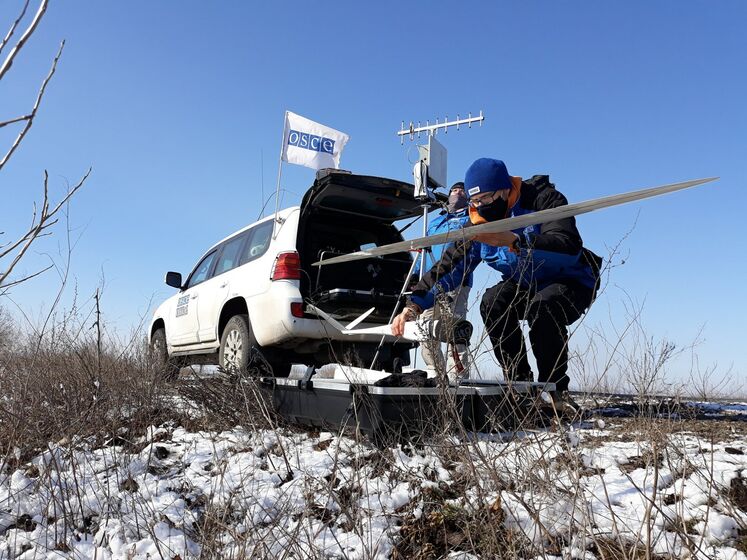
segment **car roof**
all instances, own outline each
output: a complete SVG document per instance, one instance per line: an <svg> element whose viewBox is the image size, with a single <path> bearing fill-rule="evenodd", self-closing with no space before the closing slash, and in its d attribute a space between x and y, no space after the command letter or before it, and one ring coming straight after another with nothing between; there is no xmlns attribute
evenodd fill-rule
<svg viewBox="0 0 747 560"><path fill-rule="evenodd" d="M219 246L223 243L252 228L260 224L273 220L275 217L273 214L250 224L228 235L210 247L203 253L203 257ZM294 211L299 210L300 206L294 206L277 211L279 216L286 216L290 214Z"/></svg>

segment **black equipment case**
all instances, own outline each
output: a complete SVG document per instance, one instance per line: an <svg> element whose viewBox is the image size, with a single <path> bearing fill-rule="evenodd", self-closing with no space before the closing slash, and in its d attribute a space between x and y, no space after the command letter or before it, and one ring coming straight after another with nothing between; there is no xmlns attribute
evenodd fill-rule
<svg viewBox="0 0 747 560"><path fill-rule="evenodd" d="M374 441L410 440L433 434L446 428L471 432L503 432L529 426L541 392L555 389L551 384L527 383L508 383L492 381L468 380L446 387L423 387L379 386L369 383L357 383L339 379L313 378L314 368L310 368L302 379L266 377L260 378L260 384L278 414L293 423L324 429L338 430L349 427L371 436Z"/></svg>

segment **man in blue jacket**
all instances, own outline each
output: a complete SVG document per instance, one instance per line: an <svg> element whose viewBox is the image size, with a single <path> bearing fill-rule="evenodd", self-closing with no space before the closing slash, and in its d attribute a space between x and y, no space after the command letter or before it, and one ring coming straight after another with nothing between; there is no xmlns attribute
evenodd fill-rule
<svg viewBox="0 0 747 560"><path fill-rule="evenodd" d="M525 381L533 378L519 321L525 318L530 328L529 336L537 363L539 382L555 382L557 390L553 396L561 407L570 402L567 393L568 326L575 322L592 303L598 287L601 259L585 248L573 217L510 232L470 236L467 227L465 237L444 252L440 259L415 287L405 310L395 319L392 329L395 335L401 335L406 321L412 320L433 305L434 296L441 291L449 291L482 261L502 273L503 280L485 292L480 309L497 358L507 379ZM469 197L469 211L471 224L490 222L568 204L567 200L543 174L527 180L510 176L503 161L481 157L466 171L465 188Z"/></svg>
<svg viewBox="0 0 747 560"><path fill-rule="evenodd" d="M469 364L468 346L459 344L448 344L446 360L441 350L440 342L435 340L421 343L421 354L426 365L439 371L445 371L451 379L468 376ZM472 273L468 273L462 282L446 293L439 294L433 306L421 313L421 321L428 322L438 320L445 315L454 319L466 319L468 298L473 279ZM468 211L468 201L463 182L457 182L450 188L448 203L445 211L431 221L427 231L428 236L460 229L470 223ZM426 254L426 268L428 269L441 259L443 252L450 244L431 246L430 254ZM419 276L420 260L413 273Z"/></svg>

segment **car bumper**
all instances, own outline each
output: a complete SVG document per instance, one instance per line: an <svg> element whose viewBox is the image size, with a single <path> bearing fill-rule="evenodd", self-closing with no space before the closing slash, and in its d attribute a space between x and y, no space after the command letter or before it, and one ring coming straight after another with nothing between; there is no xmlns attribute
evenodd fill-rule
<svg viewBox="0 0 747 560"><path fill-rule="evenodd" d="M254 335L260 346L283 345L298 340L328 340L354 342L369 342L378 343L381 339L381 335L346 335L337 330L325 320L307 317L295 317L291 310L292 304L303 303L296 282L286 281L276 281L273 285L269 293L256 298L256 304L250 303L250 318ZM373 323L363 323L357 328L373 327L381 325ZM386 336L386 342L393 342L397 340L394 336Z"/></svg>

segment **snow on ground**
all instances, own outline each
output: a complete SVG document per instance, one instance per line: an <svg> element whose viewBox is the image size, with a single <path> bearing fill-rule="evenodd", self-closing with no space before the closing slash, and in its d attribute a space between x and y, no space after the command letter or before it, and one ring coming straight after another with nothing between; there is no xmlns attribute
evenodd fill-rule
<svg viewBox="0 0 747 560"><path fill-rule="evenodd" d="M602 543L618 543L623 547L639 541L655 552L681 558L747 559L736 547L742 547L747 521L747 439L728 433L716 444L689 433L669 433L664 436L636 433L633 424L623 429L578 429L569 431L526 433L507 442L496 437L480 437L468 442L454 440L431 448L381 450L332 433L298 433L286 430L246 431L240 428L220 433L190 432L178 427L153 427L146 438L133 442L116 439L96 449L81 442L75 451L55 445L16 470L0 474L0 558L135 558L194 558L207 553L220 557L389 559L407 523L422 521L438 492L447 497L437 506L472 513L492 508L502 512L500 527L524 539L527 549L545 557L594 559ZM481 558L453 550L448 558Z"/></svg>

